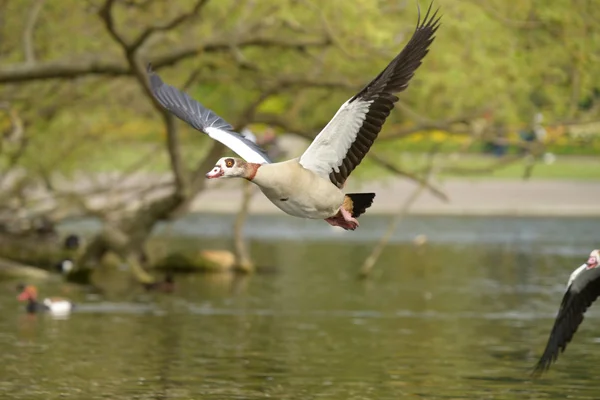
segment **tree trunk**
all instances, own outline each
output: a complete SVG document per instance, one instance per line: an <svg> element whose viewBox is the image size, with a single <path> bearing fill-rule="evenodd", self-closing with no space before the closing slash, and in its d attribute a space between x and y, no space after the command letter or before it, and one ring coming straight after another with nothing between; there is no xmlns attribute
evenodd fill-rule
<svg viewBox="0 0 600 400"><path fill-rule="evenodd" d="M235 260L235 264L234 268L238 271L246 273L254 273L255 267L250 257L243 232L244 225L248 214L250 202L253 195L254 188L251 182L244 180L242 194L242 203L235 220L234 227L234 240Z"/></svg>

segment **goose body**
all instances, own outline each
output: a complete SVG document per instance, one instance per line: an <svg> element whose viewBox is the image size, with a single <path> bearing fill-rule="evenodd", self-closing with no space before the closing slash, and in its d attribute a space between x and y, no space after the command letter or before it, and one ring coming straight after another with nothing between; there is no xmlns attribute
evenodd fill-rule
<svg viewBox="0 0 600 400"><path fill-rule="evenodd" d="M373 203L374 193L344 193L342 190L350 174L361 162L377 137L398 98L394 95L406 89L410 80L428 52L439 25L437 11L431 14L431 4L422 22L420 16L414 33L405 47L378 76L358 93L343 104L331 120L316 137L301 157L283 162L273 163L264 151L250 137L234 132L232 126L219 116L183 92L167 84L148 66L149 84L154 97L160 105L193 127L225 145L238 154L241 158L224 157L218 160L214 168L205 175L210 179L237 177L244 178L253 182L275 206L290 215L303 218L324 219L331 225L353 230L358 226L357 218Z"/></svg>
<svg viewBox="0 0 600 400"><path fill-rule="evenodd" d="M593 250L590 255L586 263L579 267L570 275L562 301L545 349L534 369L534 374L540 374L548 369L552 363L556 361L560 353L564 351L576 332L580 324L583 322L584 314L600 294L600 250Z"/></svg>
<svg viewBox="0 0 600 400"><path fill-rule="evenodd" d="M297 159L284 162L264 165L257 169L256 174L252 181L256 184L267 198L276 206L287 214L298 217L314 219L326 219L336 214L343 203L345 194L338 188L312 171L304 168L300 165ZM289 185L290 180L294 182L294 185ZM312 190L303 190L308 187Z"/></svg>

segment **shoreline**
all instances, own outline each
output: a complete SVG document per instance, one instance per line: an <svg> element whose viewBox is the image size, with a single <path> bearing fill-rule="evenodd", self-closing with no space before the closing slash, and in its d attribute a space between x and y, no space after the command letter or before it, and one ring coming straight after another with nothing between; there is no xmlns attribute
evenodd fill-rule
<svg viewBox="0 0 600 400"><path fill-rule="evenodd" d="M407 213L410 215L455 216L477 216L586 217L600 217L600 181L532 180L528 181L514 180L449 179L435 184L449 197L449 202L444 202L427 191L423 192ZM407 180L395 180L350 185L345 192L375 192L377 195L368 213L372 215L391 215L397 212L416 188L416 184ZM236 213L241 203L241 192L238 185L227 185L227 187L210 189L198 195L190 206L189 212ZM261 194L259 190L255 190L250 206L249 214L271 214L282 213Z"/></svg>

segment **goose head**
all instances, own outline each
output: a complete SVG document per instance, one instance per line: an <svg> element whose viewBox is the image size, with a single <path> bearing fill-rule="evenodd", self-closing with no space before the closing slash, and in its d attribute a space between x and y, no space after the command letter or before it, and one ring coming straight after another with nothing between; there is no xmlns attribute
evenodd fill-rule
<svg viewBox="0 0 600 400"><path fill-rule="evenodd" d="M600 262L600 250L595 249L591 252L587 262L586 263L588 268L594 268L599 266Z"/></svg>
<svg viewBox="0 0 600 400"><path fill-rule="evenodd" d="M251 174L251 169L248 163L241 159L237 158L228 157L224 157L218 160L214 168L209 172L205 175L209 179L224 178L230 178L237 177L248 178Z"/></svg>

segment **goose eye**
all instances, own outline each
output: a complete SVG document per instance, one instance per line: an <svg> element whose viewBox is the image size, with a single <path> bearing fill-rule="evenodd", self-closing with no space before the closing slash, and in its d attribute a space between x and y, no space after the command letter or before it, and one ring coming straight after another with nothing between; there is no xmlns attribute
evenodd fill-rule
<svg viewBox="0 0 600 400"><path fill-rule="evenodd" d="M232 159L226 159L225 162L226 167L229 168L233 167L234 163L234 160Z"/></svg>

